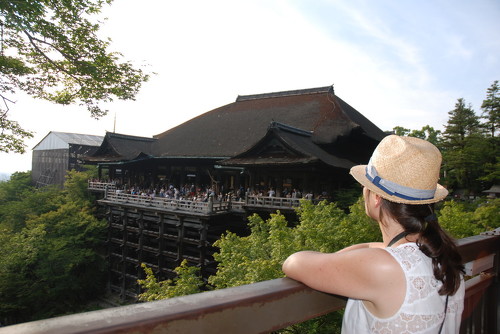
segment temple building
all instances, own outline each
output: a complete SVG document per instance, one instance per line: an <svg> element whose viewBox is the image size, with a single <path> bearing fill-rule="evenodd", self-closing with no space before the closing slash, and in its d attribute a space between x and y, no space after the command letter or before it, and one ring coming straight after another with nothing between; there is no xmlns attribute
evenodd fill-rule
<svg viewBox="0 0 500 334"><path fill-rule="evenodd" d="M332 86L253 95L238 96L236 101L203 114L151 138L138 137L112 133L107 133L101 146L89 160L99 164L101 177L115 180L124 187L139 187L145 189L157 189L169 186L182 187L185 183L213 189L217 193L224 193L242 188L252 192L264 192L272 188L277 196L282 196L294 189L315 194L328 194L349 185L352 181L348 174L349 169L354 165L367 162L374 148L386 134L361 114L335 94Z"/></svg>
<svg viewBox="0 0 500 334"><path fill-rule="evenodd" d="M247 217L254 213L267 215L278 210L292 218L302 198L313 200L337 200L336 195L355 183L348 171L354 164L367 163L372 151L386 134L335 94L332 86L318 88L254 95L240 96L234 102L205 113L169 130L150 138L133 136L107 132L100 148L86 160L99 165L99 180L89 182L89 190L102 193L98 202L102 216L108 221L107 255L110 270L109 287L124 299L135 298L141 292L137 280L145 277L140 264L148 265L160 280L175 277L174 269L186 260L189 265L197 266L203 278L214 274L218 268L213 256L217 249L214 244L226 230L241 234L248 233Z"/></svg>

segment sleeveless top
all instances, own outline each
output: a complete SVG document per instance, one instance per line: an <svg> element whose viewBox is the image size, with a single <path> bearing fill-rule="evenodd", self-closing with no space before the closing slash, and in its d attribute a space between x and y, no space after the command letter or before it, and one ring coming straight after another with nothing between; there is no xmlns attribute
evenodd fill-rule
<svg viewBox="0 0 500 334"><path fill-rule="evenodd" d="M362 300L349 299L346 306L342 326L342 334L354 333L407 334L437 334L443 321L446 297L439 295L438 291L442 285L442 282L434 278L431 259L421 252L415 243L406 243L394 248L384 248L387 252L393 256L402 268L406 279L406 295L403 303L399 310L392 316L387 318L379 318L373 315L365 307ZM454 295L449 297L445 319L441 333L454 334L459 332L465 290L463 278L460 287Z"/></svg>

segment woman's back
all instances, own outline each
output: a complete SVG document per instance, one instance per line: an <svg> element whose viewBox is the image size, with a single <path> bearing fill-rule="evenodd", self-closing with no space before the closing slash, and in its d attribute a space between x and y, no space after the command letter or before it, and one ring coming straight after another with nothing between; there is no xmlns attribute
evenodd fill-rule
<svg viewBox="0 0 500 334"><path fill-rule="evenodd" d="M393 316L386 318L379 318L370 313L361 300L349 299L345 312L342 333L406 333L410 334L438 333L443 321L446 300L446 296L439 295L438 291L442 283L434 277L431 259L421 252L415 243L406 243L394 248L384 248L387 252L393 256L400 265L405 275L406 281L406 292L405 299L400 309ZM446 315L442 333L457 333L460 325L461 315L463 309L464 287L463 281L457 292L448 299Z"/></svg>

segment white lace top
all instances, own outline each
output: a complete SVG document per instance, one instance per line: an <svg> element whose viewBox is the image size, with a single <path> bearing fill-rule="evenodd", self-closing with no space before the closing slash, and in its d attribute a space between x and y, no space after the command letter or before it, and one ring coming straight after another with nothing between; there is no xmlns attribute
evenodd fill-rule
<svg viewBox="0 0 500 334"><path fill-rule="evenodd" d="M442 283L434 278L431 259L421 252L415 243L406 243L394 248L385 248L400 264L405 274L406 280L406 296L401 308L392 316L388 318L379 318L371 314L365 307L361 300L349 299L345 311L342 328L342 334L356 333L405 334L437 334L443 320L446 296L439 296L438 291ZM460 288L454 295L449 297L445 322L441 333L454 334L459 332L465 290L463 279Z"/></svg>

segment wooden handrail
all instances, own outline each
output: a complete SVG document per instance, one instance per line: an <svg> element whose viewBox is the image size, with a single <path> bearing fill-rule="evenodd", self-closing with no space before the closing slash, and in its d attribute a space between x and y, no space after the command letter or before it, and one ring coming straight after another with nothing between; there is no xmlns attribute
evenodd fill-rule
<svg viewBox="0 0 500 334"><path fill-rule="evenodd" d="M169 299L65 316L0 328L0 334L85 333L248 333L266 333L340 309L345 306L345 298L315 291L298 282L286 278L282 278L263 282ZM495 254L493 267L466 282L466 298L461 333L495 333L498 324L499 290L498 286L500 239L498 235L480 235L459 240L459 249L466 262L483 259L485 255Z"/></svg>

